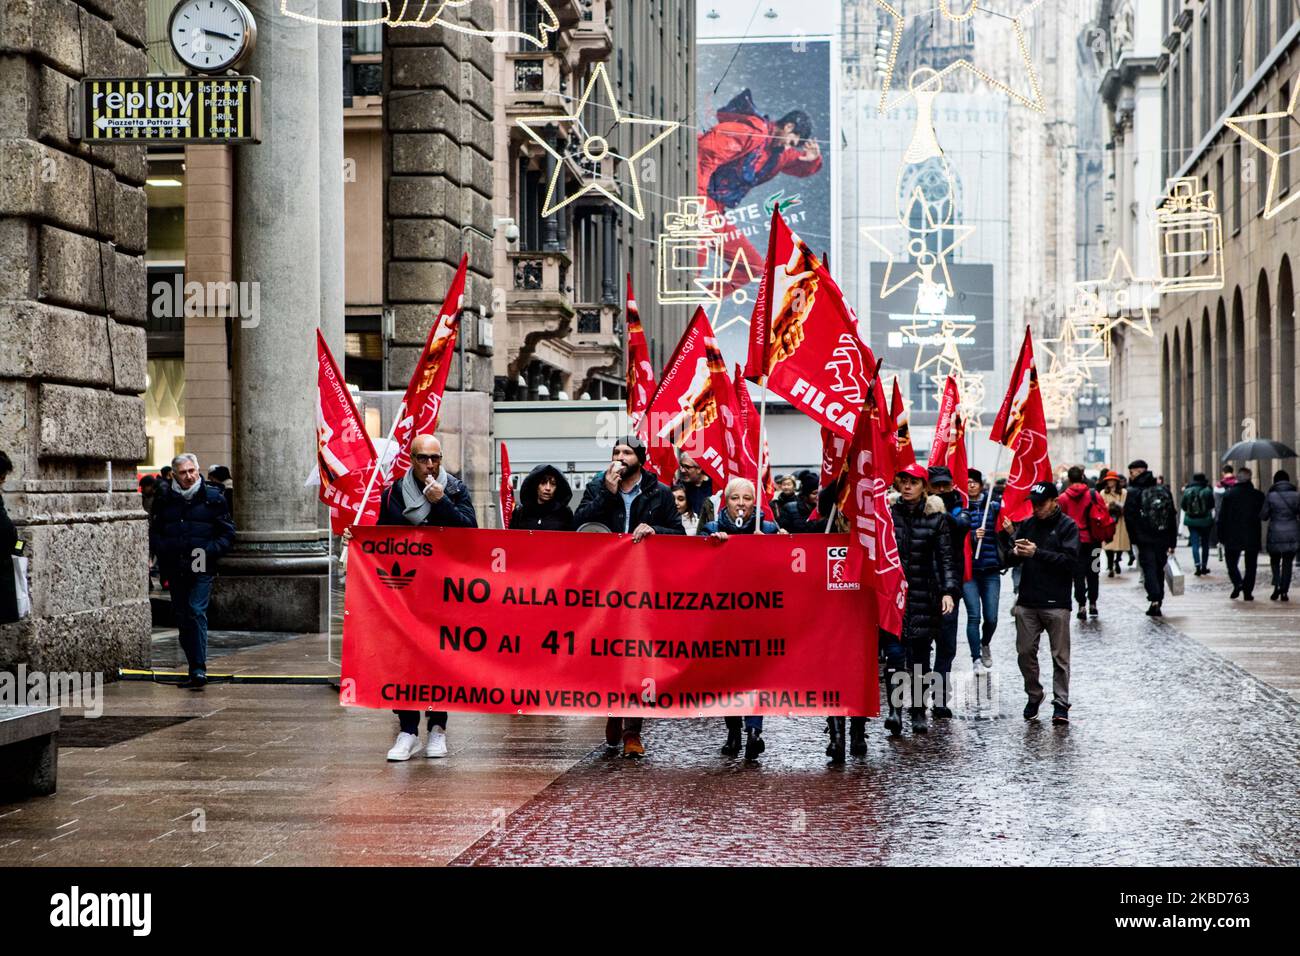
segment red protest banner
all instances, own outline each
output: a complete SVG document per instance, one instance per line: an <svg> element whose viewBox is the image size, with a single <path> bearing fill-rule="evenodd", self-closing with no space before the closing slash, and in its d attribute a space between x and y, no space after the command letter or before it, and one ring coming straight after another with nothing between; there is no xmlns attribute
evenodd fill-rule
<svg viewBox="0 0 1300 956"><path fill-rule="evenodd" d="M878 715L875 591L846 579L848 535L738 537L721 544L707 539L663 536L633 544L628 536L381 526L355 529L349 561L340 701L367 707L509 713L686 717L726 715Z"/></svg>

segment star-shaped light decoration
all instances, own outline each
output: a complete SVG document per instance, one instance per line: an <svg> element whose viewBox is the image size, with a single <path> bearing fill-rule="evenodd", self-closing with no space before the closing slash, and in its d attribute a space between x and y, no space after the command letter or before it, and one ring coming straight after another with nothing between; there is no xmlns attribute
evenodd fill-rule
<svg viewBox="0 0 1300 956"><path fill-rule="evenodd" d="M936 221L920 187L913 190L908 210L900 221L880 226L860 227L860 234L879 249L886 257L886 269L882 280L880 298L886 298L914 279L930 281L930 273L937 267L942 273L942 285L950 298L955 293L948 267L948 259L952 252L972 235L975 230L973 225ZM891 282L895 258L894 248L876 237L901 233L911 236L907 243L907 255L913 266L912 271L896 282ZM927 248L924 237L941 230L950 232L951 241L939 250L931 252ZM919 231L909 225L911 211L919 202L921 206L924 225ZM933 256L933 262L925 259L926 255Z"/></svg>
<svg viewBox="0 0 1300 956"><path fill-rule="evenodd" d="M644 220L645 214L636 161L680 127L679 122L626 116L620 110L603 63L597 64L571 114L545 117L521 118L516 121L521 128L557 161L548 185L541 215L547 217L588 193L600 193L637 219ZM555 190L566 165L566 155L557 150L540 131L550 124L573 123L582 133L582 141L578 151L584 160L596 166L607 156L614 156L628 167L633 203L626 202L616 188L612 190L597 178L590 179L560 202L554 203ZM618 126L660 128L643 146L625 157L615 154L606 136L586 131L581 119L588 102L598 84L603 92L606 107L614 117L612 128Z"/></svg>
<svg viewBox="0 0 1300 956"><path fill-rule="evenodd" d="M356 27L384 24L397 27L426 28L438 25L462 33L493 38L501 37L518 39L540 49L546 49L550 35L559 31L559 20L547 0L535 0L539 16L533 33L504 29L478 29L461 21L451 13L468 7L473 0L358 0L355 17L339 18L321 17L306 11L317 7L317 0L280 0L279 12L286 17L320 26Z"/></svg>
<svg viewBox="0 0 1300 956"><path fill-rule="evenodd" d="M1263 218L1272 219L1300 198L1300 190L1292 190L1291 194L1278 203L1279 178L1281 161L1287 154L1267 144L1267 124L1276 121L1281 125L1300 125L1300 118L1297 114L1297 107L1300 103L1300 75L1293 79L1291 95L1286 110L1235 116L1226 120L1226 125L1269 157L1269 171ZM1297 137L1293 128L1292 133L1293 142Z"/></svg>
<svg viewBox="0 0 1300 956"><path fill-rule="evenodd" d="M1138 297L1136 285L1145 281L1136 277L1129 260L1122 248L1116 248L1106 279L1075 282L1076 301L1086 300L1095 302L1095 321L1102 326L1101 331L1108 335L1114 328L1124 326L1152 338L1154 334L1149 306L1132 301ZM1134 315L1135 311L1140 314L1140 320Z"/></svg>
<svg viewBox="0 0 1300 956"><path fill-rule="evenodd" d="M761 279L761 274L755 274L743 250L738 249L723 280L723 288L734 288L730 295L724 296L715 303L712 310L711 321L716 334L734 324L741 323L748 329L750 309L744 309L752 301L748 289L749 285ZM737 308L736 314L723 320L721 314L724 306Z"/></svg>
<svg viewBox="0 0 1300 956"><path fill-rule="evenodd" d="M1046 104L1039 87L1023 23L1026 17L1042 4L1043 0L938 0L938 11L930 7L912 17L916 19L937 14L954 24L980 15L981 35L978 49L996 51L1011 47L1017 50L1026 70L1028 90L1019 90L999 80L966 57L959 58L937 73L934 82L940 82L945 75L964 69L990 86L1005 93L1018 102L1039 112L1046 112ZM876 5L893 19L892 39L884 76L878 110L882 113L888 112L914 95L912 90L890 97L900 47L907 19L900 11L901 0L875 0ZM993 7L1006 7L1012 12L1004 12ZM997 35L1000 31L1008 35L1006 39Z"/></svg>

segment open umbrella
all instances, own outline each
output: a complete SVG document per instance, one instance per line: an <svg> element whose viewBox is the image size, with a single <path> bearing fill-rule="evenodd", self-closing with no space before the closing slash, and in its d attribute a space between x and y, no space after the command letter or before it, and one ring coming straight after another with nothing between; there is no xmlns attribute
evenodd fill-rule
<svg viewBox="0 0 1300 956"><path fill-rule="evenodd" d="M1297 456L1297 452L1279 441L1255 439L1238 443L1231 447L1222 457L1221 462L1227 462L1233 460L1263 460L1292 458Z"/></svg>

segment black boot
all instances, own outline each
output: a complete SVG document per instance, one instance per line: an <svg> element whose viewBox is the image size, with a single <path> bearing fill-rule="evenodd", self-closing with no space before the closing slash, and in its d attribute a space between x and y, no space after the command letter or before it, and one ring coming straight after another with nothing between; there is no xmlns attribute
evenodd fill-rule
<svg viewBox="0 0 1300 956"><path fill-rule="evenodd" d="M891 736L900 736L902 728L902 713L901 708L890 706L888 711L888 715L884 721L884 726L889 732Z"/></svg>
<svg viewBox="0 0 1300 956"><path fill-rule="evenodd" d="M865 757L867 753L865 718L850 718L850 734L849 753L855 757Z"/></svg>
<svg viewBox="0 0 1300 956"><path fill-rule="evenodd" d="M726 743L721 747L721 753L725 756L730 757L734 757L738 755L742 746L741 731L738 727L734 729L728 728Z"/></svg>
<svg viewBox="0 0 1300 956"><path fill-rule="evenodd" d="M913 707L910 710L912 729L913 734L919 734L928 733L929 727L926 717L926 711L924 707Z"/></svg>
<svg viewBox="0 0 1300 956"><path fill-rule="evenodd" d="M745 747L745 760L751 762L756 761L758 757L765 749L765 744L761 735L761 731L752 729L747 732L747 737Z"/></svg>
<svg viewBox="0 0 1300 956"><path fill-rule="evenodd" d="M829 730L831 738L831 742L827 749L827 754L830 758L830 765L840 765L845 763L845 717L833 717L828 719Z"/></svg>

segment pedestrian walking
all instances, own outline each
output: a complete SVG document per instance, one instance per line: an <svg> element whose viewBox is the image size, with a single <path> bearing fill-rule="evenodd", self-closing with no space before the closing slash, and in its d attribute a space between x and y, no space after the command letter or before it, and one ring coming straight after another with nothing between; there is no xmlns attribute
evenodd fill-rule
<svg viewBox="0 0 1300 956"><path fill-rule="evenodd" d="M1273 588L1271 600L1289 601L1289 589L1295 557L1300 547L1300 496L1287 471L1279 470L1273 475L1273 483L1266 496L1261 518L1267 522L1266 546L1270 559Z"/></svg>
<svg viewBox="0 0 1300 956"><path fill-rule="evenodd" d="M1222 563L1225 557L1222 543L1218 535L1218 521L1223 497L1227 489L1235 483L1235 467L1227 463L1222 467L1220 480L1216 484L1214 489L1215 499L1214 524L1213 529L1217 558Z"/></svg>
<svg viewBox="0 0 1300 956"><path fill-rule="evenodd" d="M932 466L927 469L930 492L940 499L947 513L951 546L959 589L951 610L942 615L935 652L934 671L937 676L937 696L931 712L936 719L951 719L951 667L957 651L957 633L959 624L958 605L963 596L966 561L966 551L970 522L961 495L954 489L954 480L950 470L944 466Z"/></svg>
<svg viewBox="0 0 1300 956"><path fill-rule="evenodd" d="M186 452L172 460L172 481L159 484L150 518L150 550L156 556L161 576L170 594L172 611L179 631L179 641L188 663L188 678L180 686L201 692L207 684L206 670L208 629L207 612L216 565L233 544L235 528L223 490L201 478L197 457Z"/></svg>
<svg viewBox="0 0 1300 956"><path fill-rule="evenodd" d="M968 469L969 524L971 531L966 545L970 550L971 579L963 583L963 601L966 612L967 639L972 661L972 669L977 675L992 668L991 640L996 630L1001 578L1004 562L998 532L1002 502L993 499L980 471Z"/></svg>
<svg viewBox="0 0 1300 956"><path fill-rule="evenodd" d="M574 516L569 504L572 498L572 489L564 475L554 465L541 464L534 467L520 484L518 498L509 523L510 529L567 531L574 529Z"/></svg>
<svg viewBox="0 0 1300 956"><path fill-rule="evenodd" d="M1179 506L1183 514L1183 523L1189 530L1190 544L1196 576L1208 574L1208 561L1211 531L1215 522L1215 497L1205 474L1197 472L1193 475L1191 481L1182 491Z"/></svg>
<svg viewBox="0 0 1300 956"><path fill-rule="evenodd" d="M751 535L756 532L755 509L757 505L753 482L736 476L727 483L723 496L723 507L717 518L703 526L702 532L716 542L725 542L733 535ZM726 740L721 749L723 755L733 757L740 753L742 725L745 732L744 760L752 762L766 749L762 734L764 717L759 716L729 716L724 718L727 731ZM762 520L762 534L789 534L773 522Z"/></svg>
<svg viewBox="0 0 1300 956"><path fill-rule="evenodd" d="M684 535L684 531L677 505L669 488L653 473L644 470L647 450L643 442L634 435L618 439L611 452L611 462L606 471L594 477L587 486L575 514L575 524L600 523L616 533L630 534L633 545L654 534ZM645 752L641 736L643 717L609 717L606 724L605 745L612 750L621 747L623 758L641 759Z"/></svg>
<svg viewBox="0 0 1300 956"><path fill-rule="evenodd" d="M403 476L386 487L382 493L377 524L384 526L477 527L477 519L468 487L456 476L442 467L442 448L440 439L431 434L420 434L412 440L410 451L411 465ZM385 757L390 762L407 761L418 752L420 744L419 732L420 714L418 710L394 710L399 720L399 734ZM449 714L444 711L429 711L426 718L427 734L425 752L426 758L442 758L448 754L446 735ZM345 544L352 539L350 527L341 535Z"/></svg>
<svg viewBox="0 0 1300 956"><path fill-rule="evenodd" d="M1138 559L1149 605L1146 615L1160 618L1165 589L1164 566L1168 556L1174 553L1177 541L1177 513L1169 487L1161 482L1149 471L1146 461L1139 459L1129 464L1129 487L1124 509L1124 516L1130 538L1138 549Z"/></svg>
<svg viewBox="0 0 1300 956"><path fill-rule="evenodd" d="M1253 590L1256 580L1257 562L1261 541L1261 525L1266 496L1253 485L1253 471L1243 466L1237 471L1234 482L1225 492L1221 505L1217 528L1220 540L1223 544L1229 577L1233 587L1230 600L1240 596L1246 601L1253 601ZM1245 575L1238 565L1244 555Z"/></svg>
<svg viewBox="0 0 1300 956"><path fill-rule="evenodd" d="M1107 507L1098 493L1086 483L1084 469L1074 465L1067 472L1067 486L1058 498L1058 505L1075 524L1079 535L1079 545L1074 577L1074 595L1077 606L1077 618L1081 621L1098 616L1097 602L1099 594L1100 564L1100 551L1108 536L1113 537L1114 525Z"/></svg>
<svg viewBox="0 0 1300 956"><path fill-rule="evenodd" d="M928 733L926 713L927 684L931 683L931 647L939 637L943 615L951 613L961 592L961 580L952 546L948 515L940 498L927 493L928 473L924 467L912 463L896 474L900 497L891 507L899 558L908 586L900 636L880 632L885 647L889 713L884 726L895 736L902 732L902 683L896 675L905 673L912 686L910 716L913 733Z"/></svg>
<svg viewBox="0 0 1300 956"><path fill-rule="evenodd" d="M1122 574L1124 553L1131 553L1131 542L1124 516L1124 506L1127 495L1127 490L1120 475L1113 471L1107 471L1102 474L1099 484L1099 492L1111 518L1115 524L1114 533L1111 540L1103 545L1108 567L1107 576L1112 577Z"/></svg>
<svg viewBox="0 0 1300 956"><path fill-rule="evenodd" d="M21 555L21 544L16 528L5 507L2 494L0 494L0 625L19 621L18 604L18 591L12 556ZM13 467L12 462L7 453L0 451L0 493Z"/></svg>
<svg viewBox="0 0 1300 956"><path fill-rule="evenodd" d="M682 524L684 533L688 536L697 536L702 523L699 515L691 512L685 486L677 484L672 487L673 498Z"/></svg>
<svg viewBox="0 0 1300 956"><path fill-rule="evenodd" d="M1035 719L1045 695L1039 676L1038 650L1042 634L1047 633L1052 662L1053 724L1068 725L1070 664L1070 623L1071 591L1078 559L1079 529L1071 518L1058 506L1058 489L1050 481L1032 485L1029 494L1034 513L1012 531L1012 523L1004 520L1001 533L1010 563L1023 567L1020 592L1015 609L1017 659L1028 699L1022 715L1026 721Z"/></svg>

